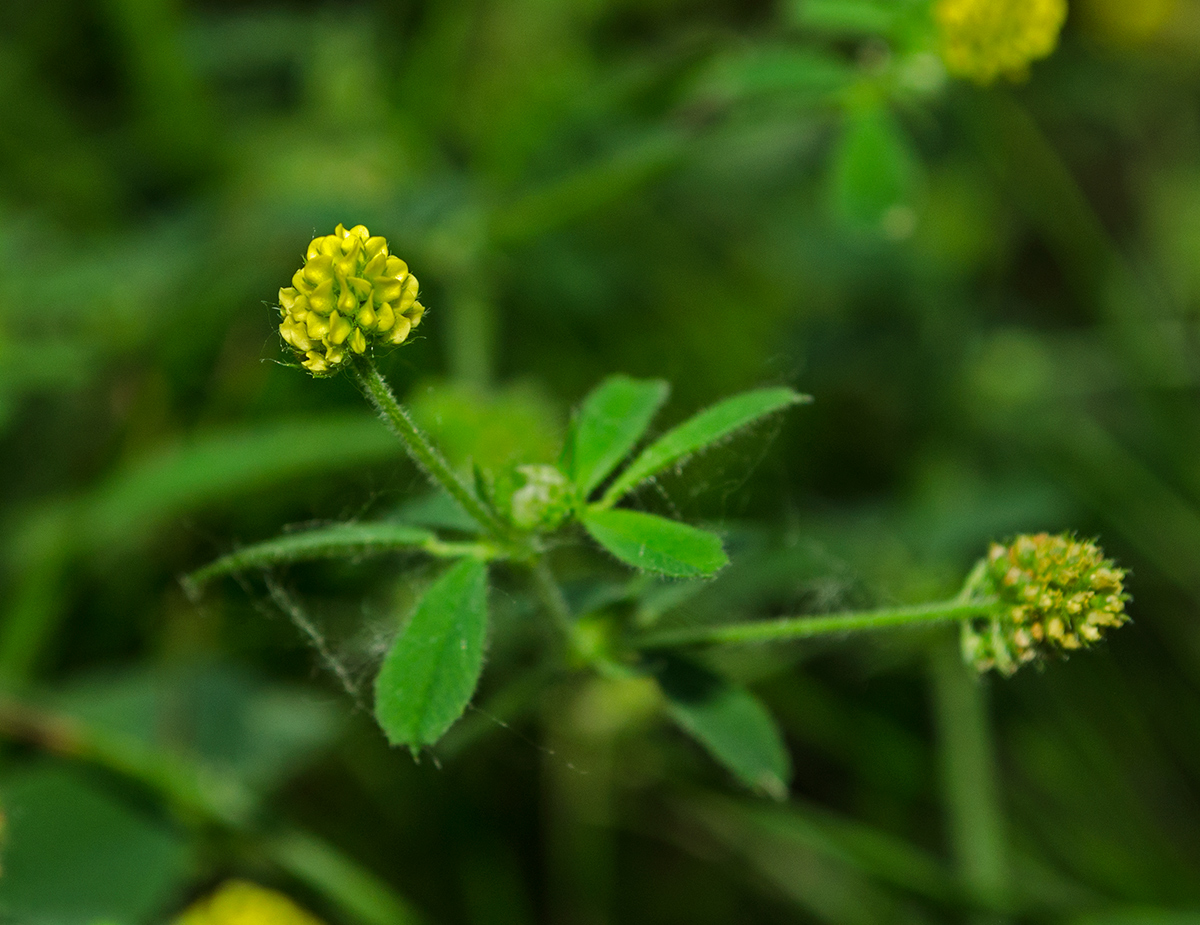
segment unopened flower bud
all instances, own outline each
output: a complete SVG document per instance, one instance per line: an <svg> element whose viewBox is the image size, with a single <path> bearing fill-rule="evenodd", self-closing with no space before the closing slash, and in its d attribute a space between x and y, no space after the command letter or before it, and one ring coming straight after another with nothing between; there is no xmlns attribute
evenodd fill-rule
<svg viewBox="0 0 1200 925"><path fill-rule="evenodd" d="M552 530L561 525L571 514L574 506L574 494L571 484L565 475L552 465L521 465L516 468L516 486L509 504L510 518L514 525L522 529Z"/></svg>
<svg viewBox="0 0 1200 925"><path fill-rule="evenodd" d="M942 57L949 72L982 85L990 84L1001 76L1016 81L1026 79L1030 63L1052 53L1057 44L1058 36L1067 14L1067 0L939 0L934 11L940 33Z"/></svg>
<svg viewBox="0 0 1200 925"><path fill-rule="evenodd" d="M385 238L372 235L360 224L348 230L339 223L334 234L317 237L309 244L303 266L294 274L291 286L280 289L281 337L314 376L331 375L354 354L361 355L373 346L402 344L421 320L425 308L417 301L418 283L403 260L390 254Z"/></svg>
<svg viewBox="0 0 1200 925"><path fill-rule="evenodd" d="M1130 599L1123 586L1125 571L1115 566L1097 545L1066 535L1021 535L1008 545L993 544L971 579L972 596L995 600L991 615L962 623L963 658L982 672L993 668L1011 676L1021 665L1055 654L1073 651L1099 641L1106 630L1128 622L1124 604Z"/></svg>

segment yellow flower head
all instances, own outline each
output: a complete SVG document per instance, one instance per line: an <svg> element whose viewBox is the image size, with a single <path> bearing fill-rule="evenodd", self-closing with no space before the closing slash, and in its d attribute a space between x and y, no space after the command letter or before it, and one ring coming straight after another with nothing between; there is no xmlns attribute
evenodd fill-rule
<svg viewBox="0 0 1200 925"><path fill-rule="evenodd" d="M323 925L320 921L299 907L284 895L244 881L231 881L226 883L211 896L192 905L177 919L174 925Z"/></svg>
<svg viewBox="0 0 1200 925"><path fill-rule="evenodd" d="M994 668L1009 676L1021 665L1057 653L1069 652L1099 641L1106 630L1129 622L1124 607L1130 596L1124 591L1125 572L1108 559L1097 545L1066 535L1020 536L1009 545L992 544L986 559L976 568L973 591L997 601L992 616L962 623L962 643L964 658L981 672Z"/></svg>
<svg viewBox="0 0 1200 925"><path fill-rule="evenodd" d="M364 354L370 346L403 343L422 318L425 308L417 301L418 283L403 260L391 255L384 237L372 237L362 224L348 230L340 223L333 234L317 237L309 245L303 267L294 274L291 286L279 289L282 339L296 352L304 367L316 376L333 374L353 354Z"/></svg>
<svg viewBox="0 0 1200 925"><path fill-rule="evenodd" d="M1012 80L1022 80L1027 76L1030 63L1049 55L1057 45L1058 36L1067 14L1067 0L938 0L935 13L940 32L942 56L948 71L953 75L970 79L980 84L989 84L1002 75Z"/></svg>

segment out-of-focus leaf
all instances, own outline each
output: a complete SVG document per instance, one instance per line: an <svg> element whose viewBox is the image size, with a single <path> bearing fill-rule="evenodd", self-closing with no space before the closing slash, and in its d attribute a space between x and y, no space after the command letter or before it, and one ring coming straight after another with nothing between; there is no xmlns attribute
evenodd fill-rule
<svg viewBox="0 0 1200 925"><path fill-rule="evenodd" d="M403 453L395 438L374 418L355 414L331 416L308 415L303 419L277 422L237 431L196 436L180 447L160 451L113 476L85 505L77 534L99 549L110 543L126 543L185 510L303 475L398 457Z"/></svg>
<svg viewBox="0 0 1200 925"><path fill-rule="evenodd" d="M885 3L878 0L792 0L787 6L790 18L798 24L819 31L852 35L888 35L904 12L905 0L891 0Z"/></svg>
<svg viewBox="0 0 1200 925"><path fill-rule="evenodd" d="M514 462L549 462L554 459L560 440L560 413L554 402L535 386L518 382L496 392L486 392L476 387L461 383L439 383L421 386L414 390L410 403L415 420L434 440L452 464L461 468L473 463L490 469Z"/></svg>
<svg viewBox="0 0 1200 925"><path fill-rule="evenodd" d="M463 712L474 693L482 667L484 645L487 629L487 570L483 562L469 558L451 568L427 590L409 624L400 635L386 657L375 683L375 715L392 745L406 745L415 751L436 742Z"/></svg>
<svg viewBox="0 0 1200 925"><path fill-rule="evenodd" d="M188 578L191 583L198 586L215 577L255 567L266 567L291 562L327 558L347 557L406 549L428 548L437 539L431 532L404 524L378 523L360 524L346 523L284 536L248 547L227 555L192 573Z"/></svg>
<svg viewBox="0 0 1200 925"><path fill-rule="evenodd" d="M916 160L902 131L886 108L882 104L851 108L846 112L841 137L833 154L831 181L831 198L836 217L850 226L866 229L894 238L907 238L915 229L914 192Z"/></svg>
<svg viewBox="0 0 1200 925"><path fill-rule="evenodd" d="M643 481L664 469L681 462L697 451L718 442L770 414L811 399L787 388L768 388L743 393L717 403L674 428L643 451L605 492L600 505L610 506Z"/></svg>
<svg viewBox="0 0 1200 925"><path fill-rule="evenodd" d="M572 477L584 497L598 486L634 447L667 397L670 386L663 380L638 380L623 376L612 376L603 382L587 396L580 409L573 429Z"/></svg>
<svg viewBox="0 0 1200 925"><path fill-rule="evenodd" d="M623 510L593 510L582 516L584 526L592 537L619 560L635 568L677 577L693 577L711 575L728 563L720 538L715 535L684 524L654 515Z"/></svg>
<svg viewBox="0 0 1200 925"><path fill-rule="evenodd" d="M667 699L668 711L675 722L699 742L744 785L757 792L782 800L786 797L792 774L791 762L774 719L758 699L748 692L691 663L676 658L665 658L656 668L656 676Z"/></svg>
<svg viewBox="0 0 1200 925"><path fill-rule="evenodd" d="M808 48L757 46L740 52L719 56L700 78L697 89L700 93L733 100L770 95L786 95L789 101L797 97L817 100L829 97L849 84L854 73L841 58Z"/></svg>
<svg viewBox="0 0 1200 925"><path fill-rule="evenodd" d="M32 925L90 925L102 919L120 925L136 925L158 912L180 886L188 871L188 849L178 834L72 773L50 765L18 774L0 785L8 820L0 889L0 909L7 919Z"/></svg>
<svg viewBox="0 0 1200 925"><path fill-rule="evenodd" d="M266 684L248 673L222 664L178 665L174 671L142 670L82 678L66 685L51 700L63 715L83 721L89 729L127 741L152 753L171 754L212 775L230 776L262 793L304 768L307 759L330 742L339 729L343 710L329 699L300 688Z"/></svg>
<svg viewBox="0 0 1200 925"><path fill-rule="evenodd" d="M421 527L465 533L478 534L481 530L480 524L464 511L460 505L445 490L437 489L402 504L392 515L397 521Z"/></svg>

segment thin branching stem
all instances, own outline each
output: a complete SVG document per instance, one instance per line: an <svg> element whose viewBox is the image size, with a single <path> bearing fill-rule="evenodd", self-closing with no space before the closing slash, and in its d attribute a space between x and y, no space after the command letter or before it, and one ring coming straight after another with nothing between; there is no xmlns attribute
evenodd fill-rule
<svg viewBox="0 0 1200 925"><path fill-rule="evenodd" d="M803 639L828 635L949 622L985 615L990 612L992 604L987 600L967 602L955 599L950 601L912 606L835 614L824 616L787 618L765 621L671 629L646 634L633 639L633 645L642 649L707 644L746 644Z"/></svg>

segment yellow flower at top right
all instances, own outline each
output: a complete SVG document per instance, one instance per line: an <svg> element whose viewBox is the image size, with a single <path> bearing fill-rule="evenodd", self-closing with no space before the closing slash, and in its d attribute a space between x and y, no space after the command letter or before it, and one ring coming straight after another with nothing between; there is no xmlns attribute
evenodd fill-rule
<svg viewBox="0 0 1200 925"><path fill-rule="evenodd" d="M1067 15L1067 0L936 0L935 15L940 34L941 55L948 71L953 75L986 85L1001 77L1014 81L1026 80L1031 62L1049 56L1057 45L1059 34Z"/></svg>

